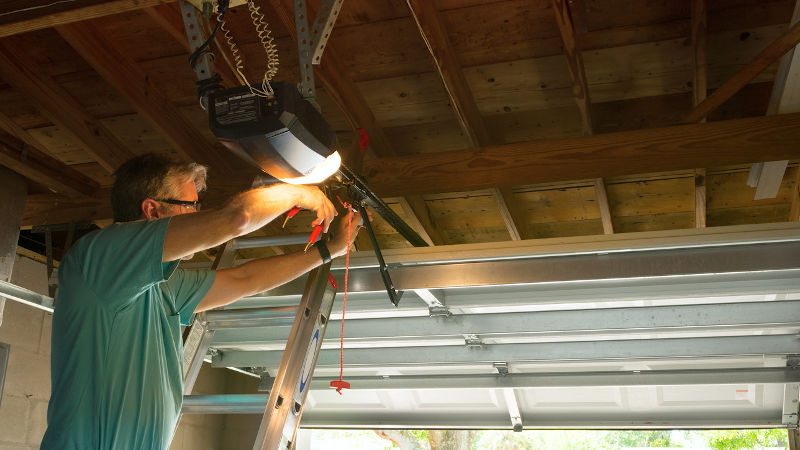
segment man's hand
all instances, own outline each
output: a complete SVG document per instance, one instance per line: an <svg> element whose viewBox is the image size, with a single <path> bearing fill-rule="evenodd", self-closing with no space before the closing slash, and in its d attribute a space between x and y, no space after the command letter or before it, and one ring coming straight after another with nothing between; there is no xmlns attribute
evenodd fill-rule
<svg viewBox="0 0 800 450"><path fill-rule="evenodd" d="M311 225L312 227L318 224L322 224L324 232L327 232L331 222L337 214L334 206L321 190L315 186L295 185L285 184L280 187L288 191L286 193L295 199L295 206L315 212L317 216Z"/></svg>
<svg viewBox="0 0 800 450"><path fill-rule="evenodd" d="M334 238L327 244L332 257L335 258L343 255L346 253L348 244L347 237L348 239L348 222L347 213L340 218ZM364 226L361 221L361 214L357 211L353 211L350 223L350 239L349 243L352 245L360 229L365 227Z"/></svg>

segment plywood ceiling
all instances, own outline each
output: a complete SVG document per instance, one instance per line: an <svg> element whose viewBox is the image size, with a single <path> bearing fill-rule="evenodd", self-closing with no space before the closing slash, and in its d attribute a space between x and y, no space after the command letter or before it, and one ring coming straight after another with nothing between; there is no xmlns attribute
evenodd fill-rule
<svg viewBox="0 0 800 450"><path fill-rule="evenodd" d="M783 88L774 84L782 56L800 37L791 23L795 0L571 0L346 0L316 75L318 101L350 161L357 161L356 127L364 127L372 142L363 162L352 162L397 212L435 245L616 233L797 220L800 147L800 117L793 114L766 115L772 93ZM210 165L210 187L205 203L213 205L249 185L256 171L231 157L208 131L206 115L199 107L177 3L153 0L80 1L49 6L43 1L5 3L0 18L0 163L25 175L32 182L25 215L25 226L109 219L108 194L114 168L131 155L154 151ZM281 56L277 80L298 82L297 54L289 0L259 0ZM229 25L243 52L248 79L258 80L267 63L245 7L229 11ZM776 197L757 201L746 183L751 163L773 159L791 160ZM375 224L381 245L391 249L411 245L379 218ZM694 106L716 91L734 93L698 118L691 116ZM284 231L268 228L261 233L301 233L304 220L297 220ZM221 56L216 61L228 81L232 72ZM320 1L309 2L313 12Z"/></svg>

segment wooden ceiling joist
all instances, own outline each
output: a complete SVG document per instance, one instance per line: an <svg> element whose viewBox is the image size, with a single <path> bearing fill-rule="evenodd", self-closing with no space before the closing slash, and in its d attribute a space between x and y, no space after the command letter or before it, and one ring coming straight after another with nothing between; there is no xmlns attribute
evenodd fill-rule
<svg viewBox="0 0 800 450"><path fill-rule="evenodd" d="M222 154L222 150L218 149L185 118L178 108L171 104L145 73L132 60L116 49L108 39L104 39L96 25L89 22L84 22L60 26L56 28L59 34L112 86L166 139L185 160L208 164L215 172L230 174L234 172L228 161Z"/></svg>
<svg viewBox="0 0 800 450"><path fill-rule="evenodd" d="M684 123L695 123L706 117L717 108L728 100L758 75L788 51L796 46L800 40L800 21L790 27L788 31L765 48L748 64L693 109L684 119Z"/></svg>
<svg viewBox="0 0 800 450"><path fill-rule="evenodd" d="M479 110L456 56L445 28L440 19L434 3L426 0L407 0L408 7L431 56L435 67L454 111L459 125L471 148L492 145L492 138ZM509 202L514 200L506 197L500 189L493 189L493 196L512 240L520 240L519 223L509 210Z"/></svg>
<svg viewBox="0 0 800 450"><path fill-rule="evenodd" d="M99 188L98 183L59 161L49 156L40 148L22 140L13 134L0 131L0 164L18 173L28 179L44 186L56 193L79 196L92 196ZM10 119L0 112L0 127L6 129Z"/></svg>
<svg viewBox="0 0 800 450"><path fill-rule="evenodd" d="M426 0L407 0L411 14L430 53L437 71L446 91L461 128L472 147L491 145L491 138L470 90L445 29L439 18L434 2Z"/></svg>
<svg viewBox="0 0 800 450"><path fill-rule="evenodd" d="M706 0L691 0L691 11L693 59L693 105L697 106L704 101L707 95L707 61L706 57L707 39L707 13ZM705 168L699 168L695 177L695 228L706 228L706 172Z"/></svg>
<svg viewBox="0 0 800 450"><path fill-rule="evenodd" d="M780 114L800 112L800 51L793 49L787 52L783 57L774 81L773 88L767 110L767 114ZM754 200L769 198L774 198L778 195L785 173L788 161L771 161L754 164L751 169L751 177L756 177ZM800 24L800 0L797 0L790 25Z"/></svg>
<svg viewBox="0 0 800 450"><path fill-rule="evenodd" d="M190 47L186 35L184 24L182 20L180 12L176 9L168 5L159 5L143 9L147 15L186 49L190 53ZM226 58L220 58L216 60L215 69L219 74L222 79L222 84L226 87L234 87L244 83L239 83L233 71L228 67ZM213 43L217 48L217 51L222 51L219 45L219 39L215 39Z"/></svg>
<svg viewBox="0 0 800 450"><path fill-rule="evenodd" d="M127 147L126 147L97 119L81 107L79 103L28 56L28 51L20 40L13 37L0 40L0 76L16 90L33 100L43 115L76 137L76 141L82 143L88 154L110 173L134 155Z"/></svg>
<svg viewBox="0 0 800 450"><path fill-rule="evenodd" d="M582 135L589 136L594 134L594 128L591 110L591 102L583 59L577 37L576 27L573 17L573 9L583 9L583 4L570 6L569 0L552 0L553 9L561 37L572 83L572 89L582 122ZM614 234L613 222L604 179L600 177L594 180L597 203L600 213L604 234Z"/></svg>
<svg viewBox="0 0 800 450"><path fill-rule="evenodd" d="M78 3L56 2L50 7L8 14L10 18L0 24L0 37L4 37L47 28L126 12L173 2L175 0L114 0L110 1L98 0L91 0ZM63 7L59 7L57 3L64 3Z"/></svg>
<svg viewBox="0 0 800 450"><path fill-rule="evenodd" d="M454 191L614 176L702 167L747 164L760 159L795 159L800 157L800 113L603 134L591 136L510 144L472 150L461 150L366 161L364 172L369 183L379 195L390 196Z"/></svg>

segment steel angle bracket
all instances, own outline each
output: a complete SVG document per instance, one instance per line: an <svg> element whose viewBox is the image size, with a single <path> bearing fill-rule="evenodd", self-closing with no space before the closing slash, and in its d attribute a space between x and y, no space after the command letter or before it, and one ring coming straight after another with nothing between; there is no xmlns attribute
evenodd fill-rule
<svg viewBox="0 0 800 450"><path fill-rule="evenodd" d="M312 271L306 284L284 352L270 392L265 412L261 422L254 446L254 450L289 449L293 448L304 405L309 391L312 377L336 293L335 283L331 282L330 269L330 262Z"/></svg>
<svg viewBox="0 0 800 450"><path fill-rule="evenodd" d="M306 0L294 0L294 8L296 39L298 47L298 54L301 80L300 85L300 91L303 98L315 98L315 90L314 75L312 66L320 63L323 52L341 8L343 0L323 0L312 23L309 28Z"/></svg>
<svg viewBox="0 0 800 450"><path fill-rule="evenodd" d="M194 5L187 1L181 0L179 4L190 49L190 53L196 51L206 39L200 20L198 16L199 11ZM200 56L200 57L193 69L197 76L198 80L204 80L212 78L214 74L213 56L209 53Z"/></svg>

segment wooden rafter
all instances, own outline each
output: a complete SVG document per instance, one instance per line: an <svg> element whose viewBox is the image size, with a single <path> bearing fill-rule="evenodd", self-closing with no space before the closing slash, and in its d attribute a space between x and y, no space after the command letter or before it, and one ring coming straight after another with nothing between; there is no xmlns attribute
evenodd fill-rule
<svg viewBox="0 0 800 450"><path fill-rule="evenodd" d="M49 156L40 148L31 144L8 132L0 131L0 164L20 174L28 179L43 185L55 193L80 196L92 196L99 188L98 183L63 163ZM7 123L11 120L0 112L0 127L8 130Z"/></svg>
<svg viewBox="0 0 800 450"><path fill-rule="evenodd" d="M773 84L773 88L767 110L767 114L780 114L796 112L800 112L800 51L793 49L787 52L782 59ZM769 161L752 165L751 176L757 178L754 200L769 198L774 198L778 195L785 173L789 161ZM795 6L790 25L794 25L800 22L800 0L796 0Z"/></svg>
<svg viewBox="0 0 800 450"><path fill-rule="evenodd" d="M692 0L691 5L692 38L693 56L693 103L695 107L705 100L707 92L707 66L706 59L707 37L707 9L705 0ZM699 168L695 177L695 228L706 228L706 172L705 168Z"/></svg>
<svg viewBox="0 0 800 450"><path fill-rule="evenodd" d="M233 172L227 159L183 115L175 106L171 104L143 71L132 60L116 49L108 39L102 38L99 29L91 21L60 26L55 29L72 47L148 121L186 160L207 163L216 171L229 174Z"/></svg>
<svg viewBox="0 0 800 450"><path fill-rule="evenodd" d="M396 200L409 219L409 224L430 246L439 245L443 245L444 241L433 224L422 196L410 196L408 197L398 197ZM429 234L427 230L434 230L434 235ZM423 220L429 222L423 225ZM412 207L412 201L414 204Z"/></svg>
<svg viewBox="0 0 800 450"><path fill-rule="evenodd" d="M792 198L791 203L790 215L789 220L792 221L800 221L800 166L795 169L795 176L793 182L791 197Z"/></svg>
<svg viewBox="0 0 800 450"><path fill-rule="evenodd" d="M352 81L346 76L338 63L339 59L336 55L335 44L329 41L320 65L315 66L315 74L327 93L345 115L352 128L364 128L370 139L370 146L378 157L394 156L396 153L384 131L378 124L365 99ZM281 0L270 0L269 4L280 19L283 25L296 43L296 35L294 15L290 13L291 5Z"/></svg>
<svg viewBox="0 0 800 450"><path fill-rule="evenodd" d="M123 0L101 1L96 0L91 2L78 2L71 4L64 2L64 8L59 8L55 1L53 7L39 9L34 11L11 14L10 19L0 25L0 38L13 35L96 18L112 15L172 2L175 0Z"/></svg>
<svg viewBox="0 0 800 450"><path fill-rule="evenodd" d="M582 56L573 19L573 8L568 0L552 0L553 9L561 37L572 83L572 89L582 121L582 133L586 136L594 135L594 129L591 108L591 100ZM604 234L614 234L612 215L604 180L600 178L596 178L594 183L597 202L603 227ZM583 8L582 4L574 6L579 9Z"/></svg>
<svg viewBox="0 0 800 450"><path fill-rule="evenodd" d="M43 115L73 135L84 147L88 154L110 173L134 154L120 142L101 122L80 106L78 102L29 57L21 40L13 37L0 40L0 75L16 90L24 94L36 103Z"/></svg>
<svg viewBox="0 0 800 450"><path fill-rule="evenodd" d="M694 123L700 121L729 99L770 65L800 42L800 21L791 27L787 32L773 42L763 50L746 66L694 108L684 119L684 123Z"/></svg>
<svg viewBox="0 0 800 450"><path fill-rule="evenodd" d="M517 143L471 150L451 151L367 161L364 170L367 180L379 195L417 194L465 190L624 175L661 171L690 169L701 167L747 164L760 159L791 159L800 157L800 113L612 133L555 140Z"/></svg>
<svg viewBox="0 0 800 450"><path fill-rule="evenodd" d="M169 34L189 52L190 48L187 38L183 22L179 11L169 5L159 5L143 9L143 11L164 30ZM235 75L225 62L225 58L220 58L216 60L215 68L222 78L222 82L225 87L232 87L240 85ZM220 39L215 39L213 43L217 48L217 51L222 51L219 45Z"/></svg>
<svg viewBox="0 0 800 450"><path fill-rule="evenodd" d="M407 0L408 7L420 33L431 55L441 81L455 113L459 124L471 147L487 146L492 144L491 136L478 108L456 56L444 26L441 22L434 3L426 0ZM505 197L499 189L494 189L493 195L501 215L512 240L520 240L520 235L517 219L511 214L508 203L513 199Z"/></svg>
<svg viewBox="0 0 800 450"><path fill-rule="evenodd" d="M26 227L74 222L90 222L109 219L112 215L110 200L110 190L101 190L92 197L86 197L82 198L48 194L33 194L27 196L23 217L22 226Z"/></svg>
<svg viewBox="0 0 800 450"><path fill-rule="evenodd" d="M425 0L407 0L411 14L430 53L437 71L446 91L461 128L472 147L491 145L491 138L488 130L482 118L457 59L453 48L433 2Z"/></svg>
<svg viewBox="0 0 800 450"><path fill-rule="evenodd" d="M577 41L568 1L569 0L552 0L552 4L557 24L560 32L572 82L572 89L582 120L582 130L584 135L589 135L593 134L593 124L591 112L591 105L588 87L588 83L586 78L583 60Z"/></svg>

